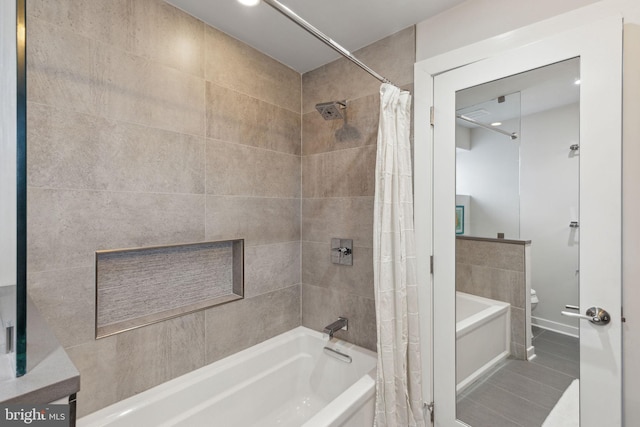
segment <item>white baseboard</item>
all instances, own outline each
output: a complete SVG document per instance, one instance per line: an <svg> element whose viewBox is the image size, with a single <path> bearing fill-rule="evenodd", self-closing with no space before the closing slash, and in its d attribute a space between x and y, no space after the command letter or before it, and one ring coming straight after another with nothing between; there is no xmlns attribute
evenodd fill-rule
<svg viewBox="0 0 640 427"><path fill-rule="evenodd" d="M483 375L496 365L502 361L508 358L510 354L508 351L504 351L495 357L487 363L468 376L457 384L456 389L457 394L459 394L472 384L477 379Z"/></svg>
<svg viewBox="0 0 640 427"><path fill-rule="evenodd" d="M535 350L535 347L533 346L531 346L527 348L527 360L530 361L536 358Z"/></svg>
<svg viewBox="0 0 640 427"><path fill-rule="evenodd" d="M532 316L531 321L532 325L547 330L570 336L577 338L579 337L579 328L556 322Z"/></svg>

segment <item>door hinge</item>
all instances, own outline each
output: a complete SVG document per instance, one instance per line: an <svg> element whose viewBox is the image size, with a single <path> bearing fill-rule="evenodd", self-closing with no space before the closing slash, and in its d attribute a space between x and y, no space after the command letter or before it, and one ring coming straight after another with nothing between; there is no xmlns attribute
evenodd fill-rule
<svg viewBox="0 0 640 427"><path fill-rule="evenodd" d="M429 404L425 403L425 406L428 411L429 411L430 415L430 420L432 423L434 422L435 412L434 402L430 402Z"/></svg>
<svg viewBox="0 0 640 427"><path fill-rule="evenodd" d="M435 119L434 118L434 108L432 105L430 108L430 125L433 126L434 126Z"/></svg>
<svg viewBox="0 0 640 427"><path fill-rule="evenodd" d="M433 274L434 268L434 258L432 254L430 257L430 273Z"/></svg>

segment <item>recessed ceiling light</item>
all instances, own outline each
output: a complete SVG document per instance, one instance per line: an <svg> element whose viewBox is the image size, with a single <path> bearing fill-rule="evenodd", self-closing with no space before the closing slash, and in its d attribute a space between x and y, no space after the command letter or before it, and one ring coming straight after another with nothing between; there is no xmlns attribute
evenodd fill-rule
<svg viewBox="0 0 640 427"><path fill-rule="evenodd" d="M575 85L580 85L581 81L580 79L576 79L574 82Z"/></svg>
<svg viewBox="0 0 640 427"><path fill-rule="evenodd" d="M260 2L260 0L238 0L238 2L245 6L249 6L250 7L258 5Z"/></svg>
<svg viewBox="0 0 640 427"><path fill-rule="evenodd" d="M502 125L502 122L494 122L490 124L492 125L490 126L494 126L494 127Z"/></svg>

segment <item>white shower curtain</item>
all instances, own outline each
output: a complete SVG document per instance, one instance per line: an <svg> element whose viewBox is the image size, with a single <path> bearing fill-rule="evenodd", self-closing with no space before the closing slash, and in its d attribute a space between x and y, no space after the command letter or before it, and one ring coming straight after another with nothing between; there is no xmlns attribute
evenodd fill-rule
<svg viewBox="0 0 640 427"><path fill-rule="evenodd" d="M383 84L380 89L381 99L377 149L374 213L374 277L378 348L375 427L425 426L422 404L419 337L415 248L413 218L413 202L410 133L411 95L392 85Z"/></svg>

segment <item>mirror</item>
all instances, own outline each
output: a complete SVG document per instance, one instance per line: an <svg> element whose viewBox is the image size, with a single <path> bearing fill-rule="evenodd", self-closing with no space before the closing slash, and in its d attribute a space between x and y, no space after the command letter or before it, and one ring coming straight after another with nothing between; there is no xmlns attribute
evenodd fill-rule
<svg viewBox="0 0 640 427"><path fill-rule="evenodd" d="M474 427L505 425L541 426L545 422L567 423L566 407L578 408L579 332L577 320L559 315L567 304L578 306L579 204L579 57L459 91L456 95L456 382L457 397L456 415L459 420Z"/></svg>

